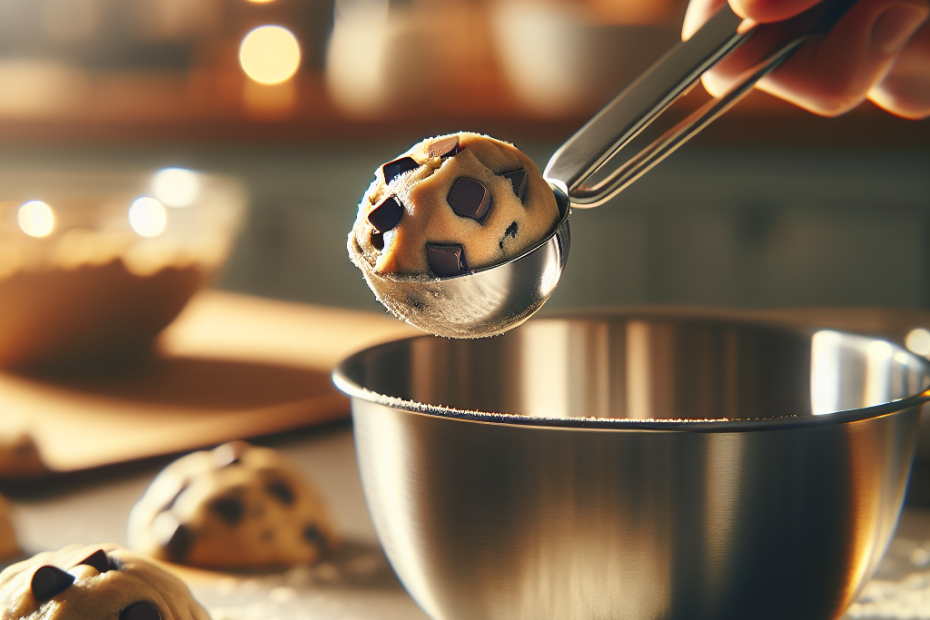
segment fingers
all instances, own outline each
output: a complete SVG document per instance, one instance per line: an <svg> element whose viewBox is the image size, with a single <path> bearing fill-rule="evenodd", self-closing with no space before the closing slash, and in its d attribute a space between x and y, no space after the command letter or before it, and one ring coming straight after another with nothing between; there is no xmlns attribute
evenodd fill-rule
<svg viewBox="0 0 930 620"><path fill-rule="evenodd" d="M899 55L886 77L868 92L868 98L877 105L890 112L909 119L918 119L930 117L930 19L924 23Z"/></svg>
<svg viewBox="0 0 930 620"><path fill-rule="evenodd" d="M741 17L751 19L756 22L767 23L786 20L810 8L822 0L730 0L730 5L733 11ZM689 5L684 20L682 30L682 40L687 40L718 10L725 4L727 0L692 0Z"/></svg>
<svg viewBox="0 0 930 620"><path fill-rule="evenodd" d="M802 45L785 63L759 82L758 88L813 112L827 116L842 114L862 102L877 84L881 84L890 71L910 40L930 13L930 4L925 0L859 0L828 34L815 38ZM711 94L718 96L727 91L737 77L752 65L748 60L782 24L761 25L761 30L745 45L737 50L703 77L704 85ZM891 79L885 88L874 91L875 97L896 109L909 109L903 101L910 101L906 94L921 82L912 76L926 69L927 52L917 41L914 57L923 57L923 65L913 70L903 71L898 80ZM765 0L773 4L777 0Z"/></svg>
<svg viewBox="0 0 930 620"><path fill-rule="evenodd" d="M692 0L687 9L682 28L682 40L687 40L717 12L726 2L726 0Z"/></svg>
<svg viewBox="0 0 930 620"><path fill-rule="evenodd" d="M748 18L760 23L771 23L785 20L801 13L819 3L822 0L730 0L730 4L734 12L744 18Z"/></svg>
<svg viewBox="0 0 930 620"><path fill-rule="evenodd" d="M930 9L926 0L860 0L829 33L804 45L780 67L757 84L758 88L823 116L836 116L853 108L863 101L874 85L882 81L909 40L926 19Z"/></svg>

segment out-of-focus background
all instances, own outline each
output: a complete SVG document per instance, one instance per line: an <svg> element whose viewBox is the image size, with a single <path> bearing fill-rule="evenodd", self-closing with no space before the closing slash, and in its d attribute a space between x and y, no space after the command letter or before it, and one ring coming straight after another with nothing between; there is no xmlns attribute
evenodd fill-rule
<svg viewBox="0 0 930 620"><path fill-rule="evenodd" d="M354 219L356 205L377 166L425 136L463 129L484 132L517 144L543 167L551 153L608 99L678 40L686 0L0 0L0 166L118 170L181 166L239 176L251 196L249 217L218 287L282 299L377 310L378 306L345 255L344 239ZM930 123L899 120L867 104L840 118L823 120L757 92L610 204L574 215L572 256L561 286L546 309L636 303L675 303L759 307L795 305L875 305L930 309Z"/></svg>

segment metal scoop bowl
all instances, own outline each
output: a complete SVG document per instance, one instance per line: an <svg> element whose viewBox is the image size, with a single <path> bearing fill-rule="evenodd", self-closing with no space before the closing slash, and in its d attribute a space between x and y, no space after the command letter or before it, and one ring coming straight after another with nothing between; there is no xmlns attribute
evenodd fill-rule
<svg viewBox="0 0 930 620"><path fill-rule="evenodd" d="M451 277L395 275L376 273L357 247L350 245L349 249L353 262L361 268L366 280L380 302L397 317L427 332L450 338L478 338L498 335L521 324L539 309L554 291L567 261L570 242L568 218L570 200L557 188L555 193L561 217L551 233L518 256L504 263Z"/></svg>
<svg viewBox="0 0 930 620"><path fill-rule="evenodd" d="M742 19L725 4L692 38L675 46L582 127L551 157L544 174L557 198L562 218L549 235L515 258L493 266L450 277L377 274L356 248L350 247L350 254L378 298L394 315L423 330L449 338L478 338L498 335L524 322L543 305L556 288L569 254L569 207L585 208L598 206L608 201L738 102L759 79L778 66L808 39L831 28L856 0L827 0L787 22L742 29ZM673 104L695 87L704 73L738 49L743 63L749 68L732 83L729 91L684 116Z"/></svg>

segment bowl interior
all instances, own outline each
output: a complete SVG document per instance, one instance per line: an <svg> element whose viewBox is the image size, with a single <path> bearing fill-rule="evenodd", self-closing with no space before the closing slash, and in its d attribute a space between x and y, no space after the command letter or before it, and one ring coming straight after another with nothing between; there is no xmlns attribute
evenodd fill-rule
<svg viewBox="0 0 930 620"><path fill-rule="evenodd" d="M429 407L434 414L459 410L554 419L599 418L638 420L730 420L802 418L881 405L917 395L927 387L929 374L926 361L891 343L870 337L827 330L804 329L712 317L626 312L534 320L501 337L479 340L449 340L430 337L413 338L375 347L347 359L336 373L336 381L350 394L371 400L400 399Z"/></svg>

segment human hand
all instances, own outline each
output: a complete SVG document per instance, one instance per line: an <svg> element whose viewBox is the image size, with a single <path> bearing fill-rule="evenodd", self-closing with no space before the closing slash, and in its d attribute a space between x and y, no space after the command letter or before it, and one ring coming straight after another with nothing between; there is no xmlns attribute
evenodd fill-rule
<svg viewBox="0 0 930 620"><path fill-rule="evenodd" d="M818 114L828 116L842 115L867 99L889 112L910 119L930 117L930 13L930 0L859 0L827 34L816 36L806 42L781 65L757 83L757 88ZM732 10L744 19L744 27L754 22L765 24L786 20L816 5L821 0L729 0ZM719 63L702 78L705 87L714 97L724 93L732 82L748 67L737 52ZM682 38L688 40L727 0L691 0L683 25Z"/></svg>

